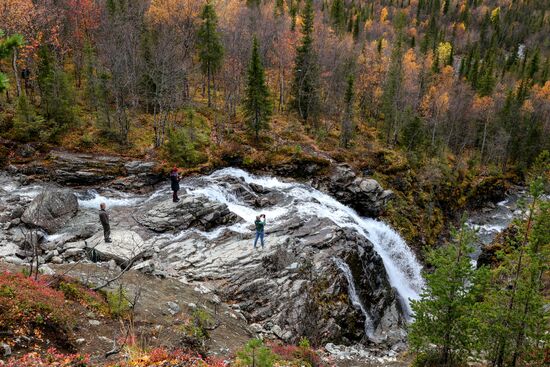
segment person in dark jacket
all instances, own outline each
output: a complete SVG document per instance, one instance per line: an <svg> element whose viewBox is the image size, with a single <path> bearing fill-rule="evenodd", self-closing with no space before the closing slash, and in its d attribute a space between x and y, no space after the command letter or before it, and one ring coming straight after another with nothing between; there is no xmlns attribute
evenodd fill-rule
<svg viewBox="0 0 550 367"><path fill-rule="evenodd" d="M173 202L178 202L179 200L178 196L178 192L180 188L179 182L181 178L178 172L177 166L176 168L175 165L171 172L170 176L171 184L171 188L173 192Z"/></svg>
<svg viewBox="0 0 550 367"><path fill-rule="evenodd" d="M262 248L264 248L264 236L265 218L265 214L256 217L255 223L256 233L254 244L254 248L255 250L258 240L259 239L260 239Z"/></svg>
<svg viewBox="0 0 550 367"><path fill-rule="evenodd" d="M101 202L100 207L99 218L103 228L104 234L104 238L106 243L111 243L112 241L110 237L110 229L109 218L108 214L106 210L106 204Z"/></svg>

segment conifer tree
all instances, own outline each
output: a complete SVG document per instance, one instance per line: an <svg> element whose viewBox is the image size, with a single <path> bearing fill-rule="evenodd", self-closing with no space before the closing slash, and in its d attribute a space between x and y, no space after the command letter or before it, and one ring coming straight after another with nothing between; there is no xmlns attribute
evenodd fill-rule
<svg viewBox="0 0 550 367"><path fill-rule="evenodd" d="M316 54L313 48L313 40L312 36L313 30L314 17L313 0L306 0L303 14L302 37L300 45L298 46L295 61L293 84L291 91L293 98L293 107L299 114L302 119L307 122L311 119L315 119L319 111L319 74Z"/></svg>
<svg viewBox="0 0 550 367"><path fill-rule="evenodd" d="M330 14L334 28L339 32L343 31L346 24L345 15L345 9L343 0L333 0L333 2L330 10Z"/></svg>
<svg viewBox="0 0 550 367"><path fill-rule="evenodd" d="M221 69L224 52L223 46L221 42L217 24L217 16L214 7L210 1L207 1L203 8L201 16L202 22L198 32L198 43L199 57L201 64L201 69L207 80L208 107L211 107L212 103L211 92L212 84L212 80L215 73Z"/></svg>
<svg viewBox="0 0 550 367"><path fill-rule="evenodd" d="M400 13L396 18L397 37L394 43L389 66L383 91L382 100L382 110L384 114L384 124L386 136L387 143L394 142L397 138L398 130L400 123L401 112L398 107L398 102L402 93L403 75L403 28L405 24L404 14Z"/></svg>
<svg viewBox="0 0 550 367"><path fill-rule="evenodd" d="M353 75L349 75L347 82L347 87L345 95L345 109L344 116L342 121L341 134L341 147L347 148L352 137L354 125L353 127L354 110L353 112L354 104L354 79Z"/></svg>
<svg viewBox="0 0 550 367"><path fill-rule="evenodd" d="M68 78L62 67L58 63L53 52L48 45L42 45L39 49L38 55L39 57L37 79L40 90L41 102L46 118L53 120L56 124L55 128L59 129L75 121L74 104L74 93L69 83ZM53 135L56 136L55 130Z"/></svg>
<svg viewBox="0 0 550 367"><path fill-rule="evenodd" d="M490 290L484 298L482 318L484 322L484 345L493 366L541 365L545 357L536 352L542 352L538 344L544 341L548 342L547 325L544 308L543 287L543 274L549 270L550 250L550 204L540 201L544 185L540 176L531 183L531 193L533 198L529 207L529 214L522 230L514 237L508 239L508 248L513 249L511 253L505 255L500 266L494 270Z"/></svg>
<svg viewBox="0 0 550 367"><path fill-rule="evenodd" d="M476 348L476 332L479 321L474 312L476 301L486 287L487 272L484 268L477 270L472 266L470 256L473 250L472 244L475 240L475 233L467 227L464 221L459 231L453 231L453 242L430 252L428 256L428 263L433 264L434 272L426 274L426 287L419 301L412 301L412 307L414 314L414 321L410 328L409 335L409 341L412 348L419 353L418 359L430 360L431 365L452 366L464 361L471 351Z"/></svg>
<svg viewBox="0 0 550 367"><path fill-rule="evenodd" d="M254 133L256 140L258 140L260 131L269 128L269 122L272 112L272 105L268 88L265 79L265 72L260 58L258 42L254 36L251 59L248 69L248 74L246 92L246 96L244 100L244 106L245 114L249 129Z"/></svg>

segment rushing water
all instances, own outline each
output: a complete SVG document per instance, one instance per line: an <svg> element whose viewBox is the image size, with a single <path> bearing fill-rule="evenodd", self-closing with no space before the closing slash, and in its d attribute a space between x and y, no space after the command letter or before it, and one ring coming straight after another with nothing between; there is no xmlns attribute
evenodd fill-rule
<svg viewBox="0 0 550 367"><path fill-rule="evenodd" d="M262 210L270 222L295 212L303 220L313 217L328 218L338 226L352 228L372 242L375 250L383 260L390 283L396 289L409 316L411 312L410 305L410 299L418 299L424 285L424 281L421 274L422 267L409 247L399 234L385 223L369 218L361 217L352 209L339 202L335 199L307 185L285 182L273 177L260 177L252 175L242 170L233 168L227 168L215 172L209 176L203 178L208 184L200 187L184 186L190 195L203 195L212 200L225 203L231 211L241 217L248 223L252 223L257 215L257 210L236 196L224 182L223 177L243 178L245 182L260 185L268 189L278 191L284 194L287 199L282 203Z"/></svg>
<svg viewBox="0 0 550 367"><path fill-rule="evenodd" d="M353 305L361 311L365 319L364 323L365 327L365 332L366 336L370 339L374 339L374 328L373 323L371 317L367 311L359 298L356 290L355 285L354 279L348 264L339 258L333 258L334 262L344 275L347 281L348 285L348 293Z"/></svg>
<svg viewBox="0 0 550 367"><path fill-rule="evenodd" d="M316 217L329 219L338 226L352 228L371 242L383 261L391 285L397 290L407 314L411 313L409 303L411 299L417 299L422 290L424 283L421 273L421 267L414 254L398 233L385 223L369 218L362 217L353 210L330 196L315 189L310 186L293 182L286 182L274 177L252 175L240 169L226 168L215 172L210 175L191 180L184 180L181 185L188 195L205 196L212 200L226 204L230 211L244 219L240 223L219 227L212 231L204 232L192 228L176 234L165 234L158 236L173 241L186 238L193 234L198 234L207 239L213 240L229 232L242 233L249 232L258 210L231 191L233 186L227 184L227 179L242 179L249 184L256 184L280 194L282 198L277 204L261 209L271 223L292 215L303 221ZM80 207L86 209L97 209L102 202L106 203L108 208L139 210L139 206L144 206L170 197L170 189L168 185L164 185L150 195L139 195L129 194L110 189L105 189L100 191L90 190L77 194ZM45 188L38 186L23 186L16 184L2 182L3 189L7 191L17 190L20 195L34 197ZM359 299L350 284L350 298Z"/></svg>

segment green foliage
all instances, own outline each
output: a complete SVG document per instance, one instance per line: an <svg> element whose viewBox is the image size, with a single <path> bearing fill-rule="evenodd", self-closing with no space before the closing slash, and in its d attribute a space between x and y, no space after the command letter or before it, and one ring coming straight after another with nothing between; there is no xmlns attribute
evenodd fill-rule
<svg viewBox="0 0 550 367"><path fill-rule="evenodd" d="M207 144L209 140L207 131L202 128L196 128L195 123L196 117L191 111L189 114L189 124L183 127L171 129L168 132L168 140L165 144L166 149L172 161L173 161L184 166L191 166L206 162L208 158L200 149Z"/></svg>
<svg viewBox="0 0 550 367"><path fill-rule="evenodd" d="M34 140L38 137L44 140L48 140L48 127L44 118L37 113L34 106L33 106L24 93L17 99L16 113L13 122L12 135L15 140L23 142L26 142Z"/></svg>
<svg viewBox="0 0 550 367"><path fill-rule="evenodd" d="M4 38L4 33L0 28L0 60L6 58L15 50L23 45L24 41L23 36L16 34ZM9 80L6 74L0 72L0 93L5 91L8 87Z"/></svg>
<svg viewBox="0 0 550 367"><path fill-rule="evenodd" d="M345 8L343 0L333 0L332 5L330 10L330 14L333 24L334 27L337 31L342 32L344 28L345 24Z"/></svg>
<svg viewBox="0 0 550 367"><path fill-rule="evenodd" d="M251 339L237 354L236 366L247 366L268 367L272 367L276 359L275 354L268 348L264 345L261 339Z"/></svg>
<svg viewBox="0 0 550 367"><path fill-rule="evenodd" d="M193 311L192 316L188 323L184 327L184 331L186 335L192 338L204 341L210 338L208 329L211 325L213 320L209 313L205 310L201 308L198 308Z"/></svg>
<svg viewBox="0 0 550 367"><path fill-rule="evenodd" d="M257 39L254 36L251 60L248 69L248 77L244 102L244 107L245 115L249 128L255 135L256 140L258 140L260 131L269 129L269 120L271 116L273 108L270 98L270 94L265 79L265 72L260 58Z"/></svg>
<svg viewBox="0 0 550 367"><path fill-rule="evenodd" d="M313 37L312 39L314 20L313 0L306 0L303 14L302 37L301 42L297 49L295 61L293 82L291 92L293 99L292 106L299 114L302 119L307 122L311 119L315 119L319 111L320 106L319 95L319 68L317 62L317 56L313 48Z"/></svg>
<svg viewBox="0 0 550 367"><path fill-rule="evenodd" d="M115 291L107 293L107 301L109 308L110 314L114 317L123 317L130 309L131 304L130 303L126 292L122 286L118 286L120 287Z"/></svg>
<svg viewBox="0 0 550 367"><path fill-rule="evenodd" d="M354 125L353 121L354 115L354 100L355 96L354 85L354 78L351 74L348 76L344 104L345 102L345 112L342 121L340 142L342 147L347 148L353 136Z"/></svg>
<svg viewBox="0 0 550 367"><path fill-rule="evenodd" d="M58 64L54 52L46 45L42 45L39 49L38 56L39 56L37 80L40 89L41 101L41 106L47 119L51 119L54 123L52 127L52 136L55 137L69 125L75 122L74 92L71 86L67 75L60 64Z"/></svg>
<svg viewBox="0 0 550 367"><path fill-rule="evenodd" d="M197 34L198 40L197 44L202 73L207 77L208 99L208 106L211 107L211 80L213 76L221 67L224 54L224 50L220 38L217 22L217 16L214 7L210 1L207 1L203 8L201 16L202 22Z"/></svg>
<svg viewBox="0 0 550 367"><path fill-rule="evenodd" d="M518 244L506 254L501 254L501 265L493 271L491 285L481 305L483 323L482 334L483 346L492 365L497 367L542 365L544 358L544 345L548 345L550 338L547 332L548 314L544 311L545 301L543 293L543 274L549 270L550 256L550 202L539 202L543 187L542 180L538 179L531 184L532 203L529 208L529 216L523 229L511 240Z"/></svg>
<svg viewBox="0 0 550 367"><path fill-rule="evenodd" d="M476 270L472 267L469 255L473 252L472 244L475 240L475 234L463 223L461 229L453 232L453 242L445 246L430 252L428 256L428 263L434 266L434 271L425 275L426 281L426 288L419 301L412 301L412 307L414 314L414 323L410 326L409 339L411 348L420 355L419 360L431 355L437 360L440 365L451 366L460 364L474 351L478 349L476 338L476 332L479 328L480 319L476 318L474 305L486 286L487 273L485 269Z"/></svg>

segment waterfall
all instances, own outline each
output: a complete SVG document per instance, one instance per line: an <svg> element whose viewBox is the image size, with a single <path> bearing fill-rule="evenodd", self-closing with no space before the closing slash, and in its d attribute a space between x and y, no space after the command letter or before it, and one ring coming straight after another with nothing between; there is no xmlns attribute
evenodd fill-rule
<svg viewBox="0 0 550 367"><path fill-rule="evenodd" d="M266 214L268 225L280 219L296 218L304 222L315 217L328 219L340 227L351 228L371 242L375 250L383 261L390 284L395 288L402 302L404 311L407 317L411 314L410 299L418 299L424 285L424 281L421 275L421 267L414 254L400 235L388 225L383 222L369 218L362 217L353 210L330 196L315 189L308 185L291 182L286 182L274 177L252 175L240 169L225 168L206 176L191 180L184 180L180 185L187 195L205 196L212 200L226 204L229 210L243 219L240 223L217 229L212 232L185 231L172 237L180 239L186 237L192 232L197 233L206 238L213 240L229 231L236 233L248 233L259 210L231 191L233 185L227 185L227 178L243 179L248 184L256 184L282 195L285 199L274 205L261 209L262 213ZM109 189L103 196L91 190L87 196L79 196L79 204L86 208L96 208L100 202L106 202L109 207L144 205L154 200L170 196L169 185L164 185L150 196L132 196Z"/></svg>
<svg viewBox="0 0 550 367"><path fill-rule="evenodd" d="M351 208L339 202L334 198L315 189L310 186L302 184L285 182L273 177L258 177L240 169L226 168L217 171L208 176L203 177L208 185L202 187L184 186L191 195L206 195L209 199L225 203L231 211L241 217L250 225L259 211L240 199L223 184L223 177L241 178L248 184L254 183L271 190L279 191L291 199L284 202L262 210L266 214L268 222L289 215L298 215L303 221L312 217L327 218L339 226L353 229L366 238L373 244L375 250L382 259L391 285L396 289L401 299L407 317L411 315L410 299L418 299L424 285L424 281L421 274L422 268L415 255L400 235L388 225L383 222L368 218L361 217Z"/></svg>
<svg viewBox="0 0 550 367"><path fill-rule="evenodd" d="M339 258L333 258L333 260L337 266L342 272L347 280L348 286L348 294L353 305L361 311L365 319L364 323L365 333L370 340L374 340L374 327L373 322L370 316L361 301L356 291L354 279L350 269L346 262Z"/></svg>

